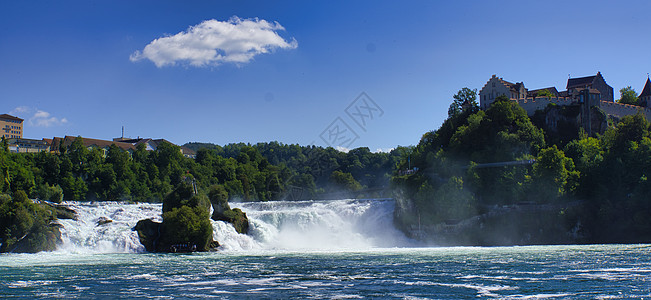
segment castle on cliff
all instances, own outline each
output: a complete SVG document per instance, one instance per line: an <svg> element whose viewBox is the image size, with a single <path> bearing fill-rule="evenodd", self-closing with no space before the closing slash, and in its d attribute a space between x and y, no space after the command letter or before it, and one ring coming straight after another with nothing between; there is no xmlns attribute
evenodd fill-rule
<svg viewBox="0 0 651 300"><path fill-rule="evenodd" d="M531 116L538 110L543 110L550 104L562 106L580 106L583 112L589 114L594 106L607 115L619 118L628 115L633 115L639 112L643 113L651 122L651 82L648 77L644 88L639 97L640 102L643 106L614 103L613 88L607 84L601 73L599 71L596 75L576 78L568 78L566 90L560 92L554 87L531 90L526 89L523 82L513 83L493 75L479 92L480 98L480 109L485 110L494 102L496 98L503 95L516 102ZM584 117L584 124L589 121L590 117Z"/></svg>

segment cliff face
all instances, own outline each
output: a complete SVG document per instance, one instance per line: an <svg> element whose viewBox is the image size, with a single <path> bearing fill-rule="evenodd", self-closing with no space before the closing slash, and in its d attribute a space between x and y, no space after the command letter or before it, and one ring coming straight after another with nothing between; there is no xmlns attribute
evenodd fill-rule
<svg viewBox="0 0 651 300"><path fill-rule="evenodd" d="M410 211L404 206L396 205L396 224L407 236L424 242L430 245L443 246L500 246L550 244L570 244L585 243L581 222L577 216L582 204L578 202L562 204L535 204L525 203L510 205L485 207L483 213L462 220L452 219L435 224L421 224L417 212ZM415 218L406 218L407 215L415 215Z"/></svg>
<svg viewBox="0 0 651 300"><path fill-rule="evenodd" d="M579 138L579 134L581 127L590 136L594 136L598 134L603 134L609 127L609 119L613 125L620 119L616 116L609 116L601 108L594 106L589 108L578 105L569 105L565 106L557 105L551 105L542 110L536 111L531 118L533 123L538 127L544 129L548 142L564 144L571 140Z"/></svg>

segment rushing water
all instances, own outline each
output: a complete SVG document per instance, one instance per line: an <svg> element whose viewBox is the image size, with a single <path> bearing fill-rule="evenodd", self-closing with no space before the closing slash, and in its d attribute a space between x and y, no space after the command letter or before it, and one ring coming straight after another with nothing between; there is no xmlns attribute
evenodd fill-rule
<svg viewBox="0 0 651 300"><path fill-rule="evenodd" d="M251 235L238 235L230 225L214 221L215 236L222 244L221 252L182 254L145 254L131 228L140 218L160 218L160 205L147 204L131 205L108 203L93 205L71 204L79 213L79 221L64 221L64 242L59 251L36 254L0 254L0 298L189 298L204 297L227 298L408 298L451 299L480 297L491 298L638 298L651 297L651 245L541 246L515 247L467 247L425 248L401 235L391 224L392 200L371 201L340 200L328 202L312 201L239 204L251 219ZM108 217L114 222L97 227L98 217Z"/></svg>

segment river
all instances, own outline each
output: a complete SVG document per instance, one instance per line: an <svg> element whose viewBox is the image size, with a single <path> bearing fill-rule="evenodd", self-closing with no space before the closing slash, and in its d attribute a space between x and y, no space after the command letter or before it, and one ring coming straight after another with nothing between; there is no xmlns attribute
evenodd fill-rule
<svg viewBox="0 0 651 300"><path fill-rule="evenodd" d="M479 297L524 299L533 298L584 299L639 298L651 297L651 245L524 246L520 247L433 247L408 239L393 227L391 219L394 204L392 200L337 200L232 204L246 211L251 221L251 235L238 235L231 226L222 222L213 222L214 236L222 245L219 252L183 254L146 254L131 228L141 218L160 218L160 204L97 203L93 204L69 203L79 214L79 221L62 220L63 243L57 251L37 254L0 254L0 298L185 298L208 297L232 299L247 298L263 299L286 298L314 299L333 298L458 299ZM106 217L114 221L99 227L96 223L99 217Z"/></svg>

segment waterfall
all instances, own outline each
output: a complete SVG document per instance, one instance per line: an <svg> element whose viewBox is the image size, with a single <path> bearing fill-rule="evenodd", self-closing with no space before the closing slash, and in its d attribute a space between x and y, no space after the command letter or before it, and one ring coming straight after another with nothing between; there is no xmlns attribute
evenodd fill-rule
<svg viewBox="0 0 651 300"><path fill-rule="evenodd" d="M393 224L393 212L395 204L394 200L349 200L313 201L285 201L263 202L237 203L230 205L239 208L246 212L250 223L249 236L255 240L250 241L232 233L215 230L215 235L224 246L236 249L261 249L317 250L358 249L413 246L413 242L405 237L403 233L396 229Z"/></svg>
<svg viewBox="0 0 651 300"><path fill-rule="evenodd" d="M212 221L214 239L220 243L220 251L270 250L320 250L359 249L414 246L412 242L393 226L393 212L395 204L394 200L333 200L331 201L287 201L236 203L231 203L232 207L240 208L247 214L250 224L249 235L239 234L230 224L219 221ZM84 203L80 202L68 202L67 205L78 213L78 220L60 220L63 243L57 251L100 253L143 252L144 248L140 243L136 232L131 230L139 220L150 218L156 221L161 221L161 204L130 204L111 202ZM99 219L108 219L112 221L103 225L98 225Z"/></svg>
<svg viewBox="0 0 651 300"><path fill-rule="evenodd" d="M95 202L91 203L79 202L65 202L67 206L77 212L78 216L77 220L58 220L63 227L61 230L63 242L58 251L81 253L85 252L96 253L123 253L144 252L144 246L140 243L137 233L132 229L139 220L149 218L160 222L162 205L149 203L133 204L114 202ZM98 226L99 219L107 219L112 221Z"/></svg>

